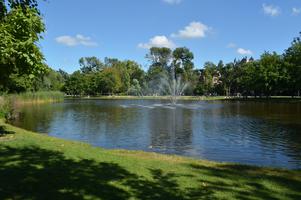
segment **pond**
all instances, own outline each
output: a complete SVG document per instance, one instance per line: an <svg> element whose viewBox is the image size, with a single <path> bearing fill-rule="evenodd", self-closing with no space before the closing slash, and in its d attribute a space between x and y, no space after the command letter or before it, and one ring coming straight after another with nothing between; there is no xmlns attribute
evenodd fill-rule
<svg viewBox="0 0 301 200"><path fill-rule="evenodd" d="M61 138L81 141L105 148L116 148L149 151L170 154L174 154L209 160L233 162L263 166L283 167L292 169L301 168L301 102L233 101L180 101L177 106L170 106L167 101L158 100L89 100L66 100L60 103L48 104L43 104L32 106L27 105L20 108L20 116L13 124L23 128Z"/></svg>

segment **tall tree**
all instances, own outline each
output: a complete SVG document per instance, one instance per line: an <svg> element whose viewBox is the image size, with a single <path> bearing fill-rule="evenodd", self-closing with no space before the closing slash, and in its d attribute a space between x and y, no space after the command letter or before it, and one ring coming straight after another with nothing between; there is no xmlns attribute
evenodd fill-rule
<svg viewBox="0 0 301 200"><path fill-rule="evenodd" d="M193 60L194 56L193 54L188 48L184 47L178 47L180 48L176 48L172 53L173 57L173 66L175 67L176 71L176 73L182 74L186 80L189 80L189 76L190 76L193 70L194 66Z"/></svg>
<svg viewBox="0 0 301 200"><path fill-rule="evenodd" d="M100 71L104 68L104 67L103 63L96 57L95 56L91 57L84 57L80 58L79 62L81 69L82 73L92 73Z"/></svg>
<svg viewBox="0 0 301 200"><path fill-rule="evenodd" d="M150 47L150 51L146 56L146 58L151 62L151 66L149 67L159 67L163 69L168 69L169 65L170 62L172 57L172 53L171 49L164 47L152 47L151 49Z"/></svg>
<svg viewBox="0 0 301 200"><path fill-rule="evenodd" d="M259 80L263 83L264 83L263 91L267 97L273 94L282 78L281 67L282 67L282 63L281 56L279 55L275 52L271 53L265 52L266 53L262 54L259 62L260 72L258 75L260 78Z"/></svg>
<svg viewBox="0 0 301 200"><path fill-rule="evenodd" d="M20 76L27 75L32 79L46 71L47 71L47 66L43 63L44 57L37 44L38 41L42 38L40 33L44 33L45 27L41 17L35 9L17 7L10 10L8 14L4 17L0 23L0 56L1 54L0 63L0 85L2 85L2 89L9 89L7 84L12 74L16 74Z"/></svg>
<svg viewBox="0 0 301 200"><path fill-rule="evenodd" d="M120 75L120 74L116 68L107 68L100 72L96 79L97 89L99 91L103 94L111 94L118 93L120 90L122 86L122 81Z"/></svg>
<svg viewBox="0 0 301 200"><path fill-rule="evenodd" d="M289 76L288 87L289 88L292 95L293 96L297 94L300 95L301 85L301 33L300 31L300 36L295 38L291 44L291 46L285 51L284 56L284 61L286 62Z"/></svg>

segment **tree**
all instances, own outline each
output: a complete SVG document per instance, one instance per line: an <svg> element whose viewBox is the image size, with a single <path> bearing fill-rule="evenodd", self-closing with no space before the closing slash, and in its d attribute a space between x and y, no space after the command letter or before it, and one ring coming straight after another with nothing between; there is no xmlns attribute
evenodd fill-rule
<svg viewBox="0 0 301 200"><path fill-rule="evenodd" d="M141 64L140 66L137 62L130 60L125 60L127 61L123 61L123 63L125 66L128 72L130 77L131 83L132 84L133 84L135 79L136 80L140 83L138 84L142 84L145 78L145 73L143 69L141 68Z"/></svg>
<svg viewBox="0 0 301 200"><path fill-rule="evenodd" d="M266 96L269 96L273 94L282 78L283 73L281 73L282 61L280 55L279 55L275 52L271 53L265 52L266 53L262 54L259 62L259 66L260 68L258 76L260 77L258 80L265 84L264 85L263 89Z"/></svg>
<svg viewBox="0 0 301 200"><path fill-rule="evenodd" d="M168 70L169 64L171 60L172 56L172 52L171 49L164 47L153 47L149 49L151 50L150 51L146 56L146 57L151 63L150 68L157 67L167 70Z"/></svg>
<svg viewBox="0 0 301 200"><path fill-rule="evenodd" d="M66 81L64 86L63 91L69 95L81 95L85 94L85 90L84 83L83 74L79 71L75 71L74 73L70 75L70 76Z"/></svg>
<svg viewBox="0 0 301 200"><path fill-rule="evenodd" d="M79 69L83 72L81 73L94 73L102 70L104 67L103 63L97 58L93 56L94 57L84 57L80 58L79 63L81 68Z"/></svg>
<svg viewBox="0 0 301 200"><path fill-rule="evenodd" d="M58 73L61 74L61 75L63 78L65 82L69 77L69 74L63 70L61 68L60 70L59 68Z"/></svg>
<svg viewBox="0 0 301 200"><path fill-rule="evenodd" d="M7 83L9 83L9 79L12 74L15 74L20 77L26 75L31 79L33 79L43 73L47 71L47 68L43 62L44 61L44 57L39 48L37 42L42 38L40 33L44 32L45 28L44 24L41 18L36 9L25 7L26 8L17 7L10 10L0 22L0 56L1 54L0 63L0 85L2 85L2 90L9 90Z"/></svg>
<svg viewBox="0 0 301 200"><path fill-rule="evenodd" d="M119 92L122 86L122 82L121 79L120 74L116 68L107 68L100 72L99 72L97 77L96 78L97 91L101 92L103 94L111 94Z"/></svg>
<svg viewBox="0 0 301 200"><path fill-rule="evenodd" d="M180 75L186 80L190 80L193 72L194 64L192 60L193 60L194 56L193 54L188 48L184 47L178 47L180 48L176 48L172 53L173 57L173 66L175 67L176 77L178 73Z"/></svg>
<svg viewBox="0 0 301 200"><path fill-rule="evenodd" d="M4 18L7 12L7 7L6 9L5 1L4 0L0 0L0 21Z"/></svg>
<svg viewBox="0 0 301 200"><path fill-rule="evenodd" d="M127 93L130 95L133 95L138 96L142 95L141 87L138 80L137 79L133 79L133 82Z"/></svg>
<svg viewBox="0 0 301 200"><path fill-rule="evenodd" d="M284 59L288 73L288 78L287 85L293 97L296 93L300 96L301 84L301 33L300 31L300 36L295 38L291 44L291 46L286 50L285 51L284 55Z"/></svg>

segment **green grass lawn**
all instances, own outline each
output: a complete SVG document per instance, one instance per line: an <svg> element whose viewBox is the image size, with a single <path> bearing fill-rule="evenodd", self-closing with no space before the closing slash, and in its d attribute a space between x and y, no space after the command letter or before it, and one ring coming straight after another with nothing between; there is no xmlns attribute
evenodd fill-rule
<svg viewBox="0 0 301 200"><path fill-rule="evenodd" d="M49 199L53 200L60 199L141 199L147 200L156 199L172 200L199 199L240 199L244 200L263 199L301 199L301 171L264 168L227 163L219 163L165 155L137 151L115 150L109 150L93 147L87 144L59 139L40 134L34 133L17 128L0 121L0 199Z"/></svg>

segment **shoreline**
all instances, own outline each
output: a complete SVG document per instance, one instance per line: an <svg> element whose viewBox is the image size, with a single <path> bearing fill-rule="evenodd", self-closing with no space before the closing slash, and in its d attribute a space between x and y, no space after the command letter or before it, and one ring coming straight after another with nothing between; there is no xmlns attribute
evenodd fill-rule
<svg viewBox="0 0 301 200"><path fill-rule="evenodd" d="M69 197L78 197L77 190L81 191L81 198L88 199L92 197L95 199L141 199L150 197L146 199L197 199L201 198L210 199L215 198L238 199L243 198L246 194L252 195L253 199L301 199L301 170L291 170L280 168L263 167L233 163L209 161L174 155L168 155L150 152L116 149L112 150L95 147L85 143L57 138L25 130L8 124L0 120L1 133L0 140L0 174L3 179L0 184L0 199L19 197L35 198L41 195L49 195L57 198L64 193L59 190L49 190L49 187L38 187L34 184L42 185L46 179L53 188L68 188ZM98 188L96 194L89 188ZM127 194L127 198L120 195Z"/></svg>
<svg viewBox="0 0 301 200"><path fill-rule="evenodd" d="M253 100L263 101L276 100L300 101L301 101L301 97L295 97L293 98L289 96L272 96L268 98L264 97L258 98L252 97L244 98L246 97L225 96L180 96L176 99L182 101L180 100L186 101L184 100L193 101L204 101L225 100L240 100L244 101ZM90 100L88 99L95 100L169 100L172 98L169 96L128 96L124 95L124 96L113 95L111 96L66 96L63 98L68 99L75 99Z"/></svg>

